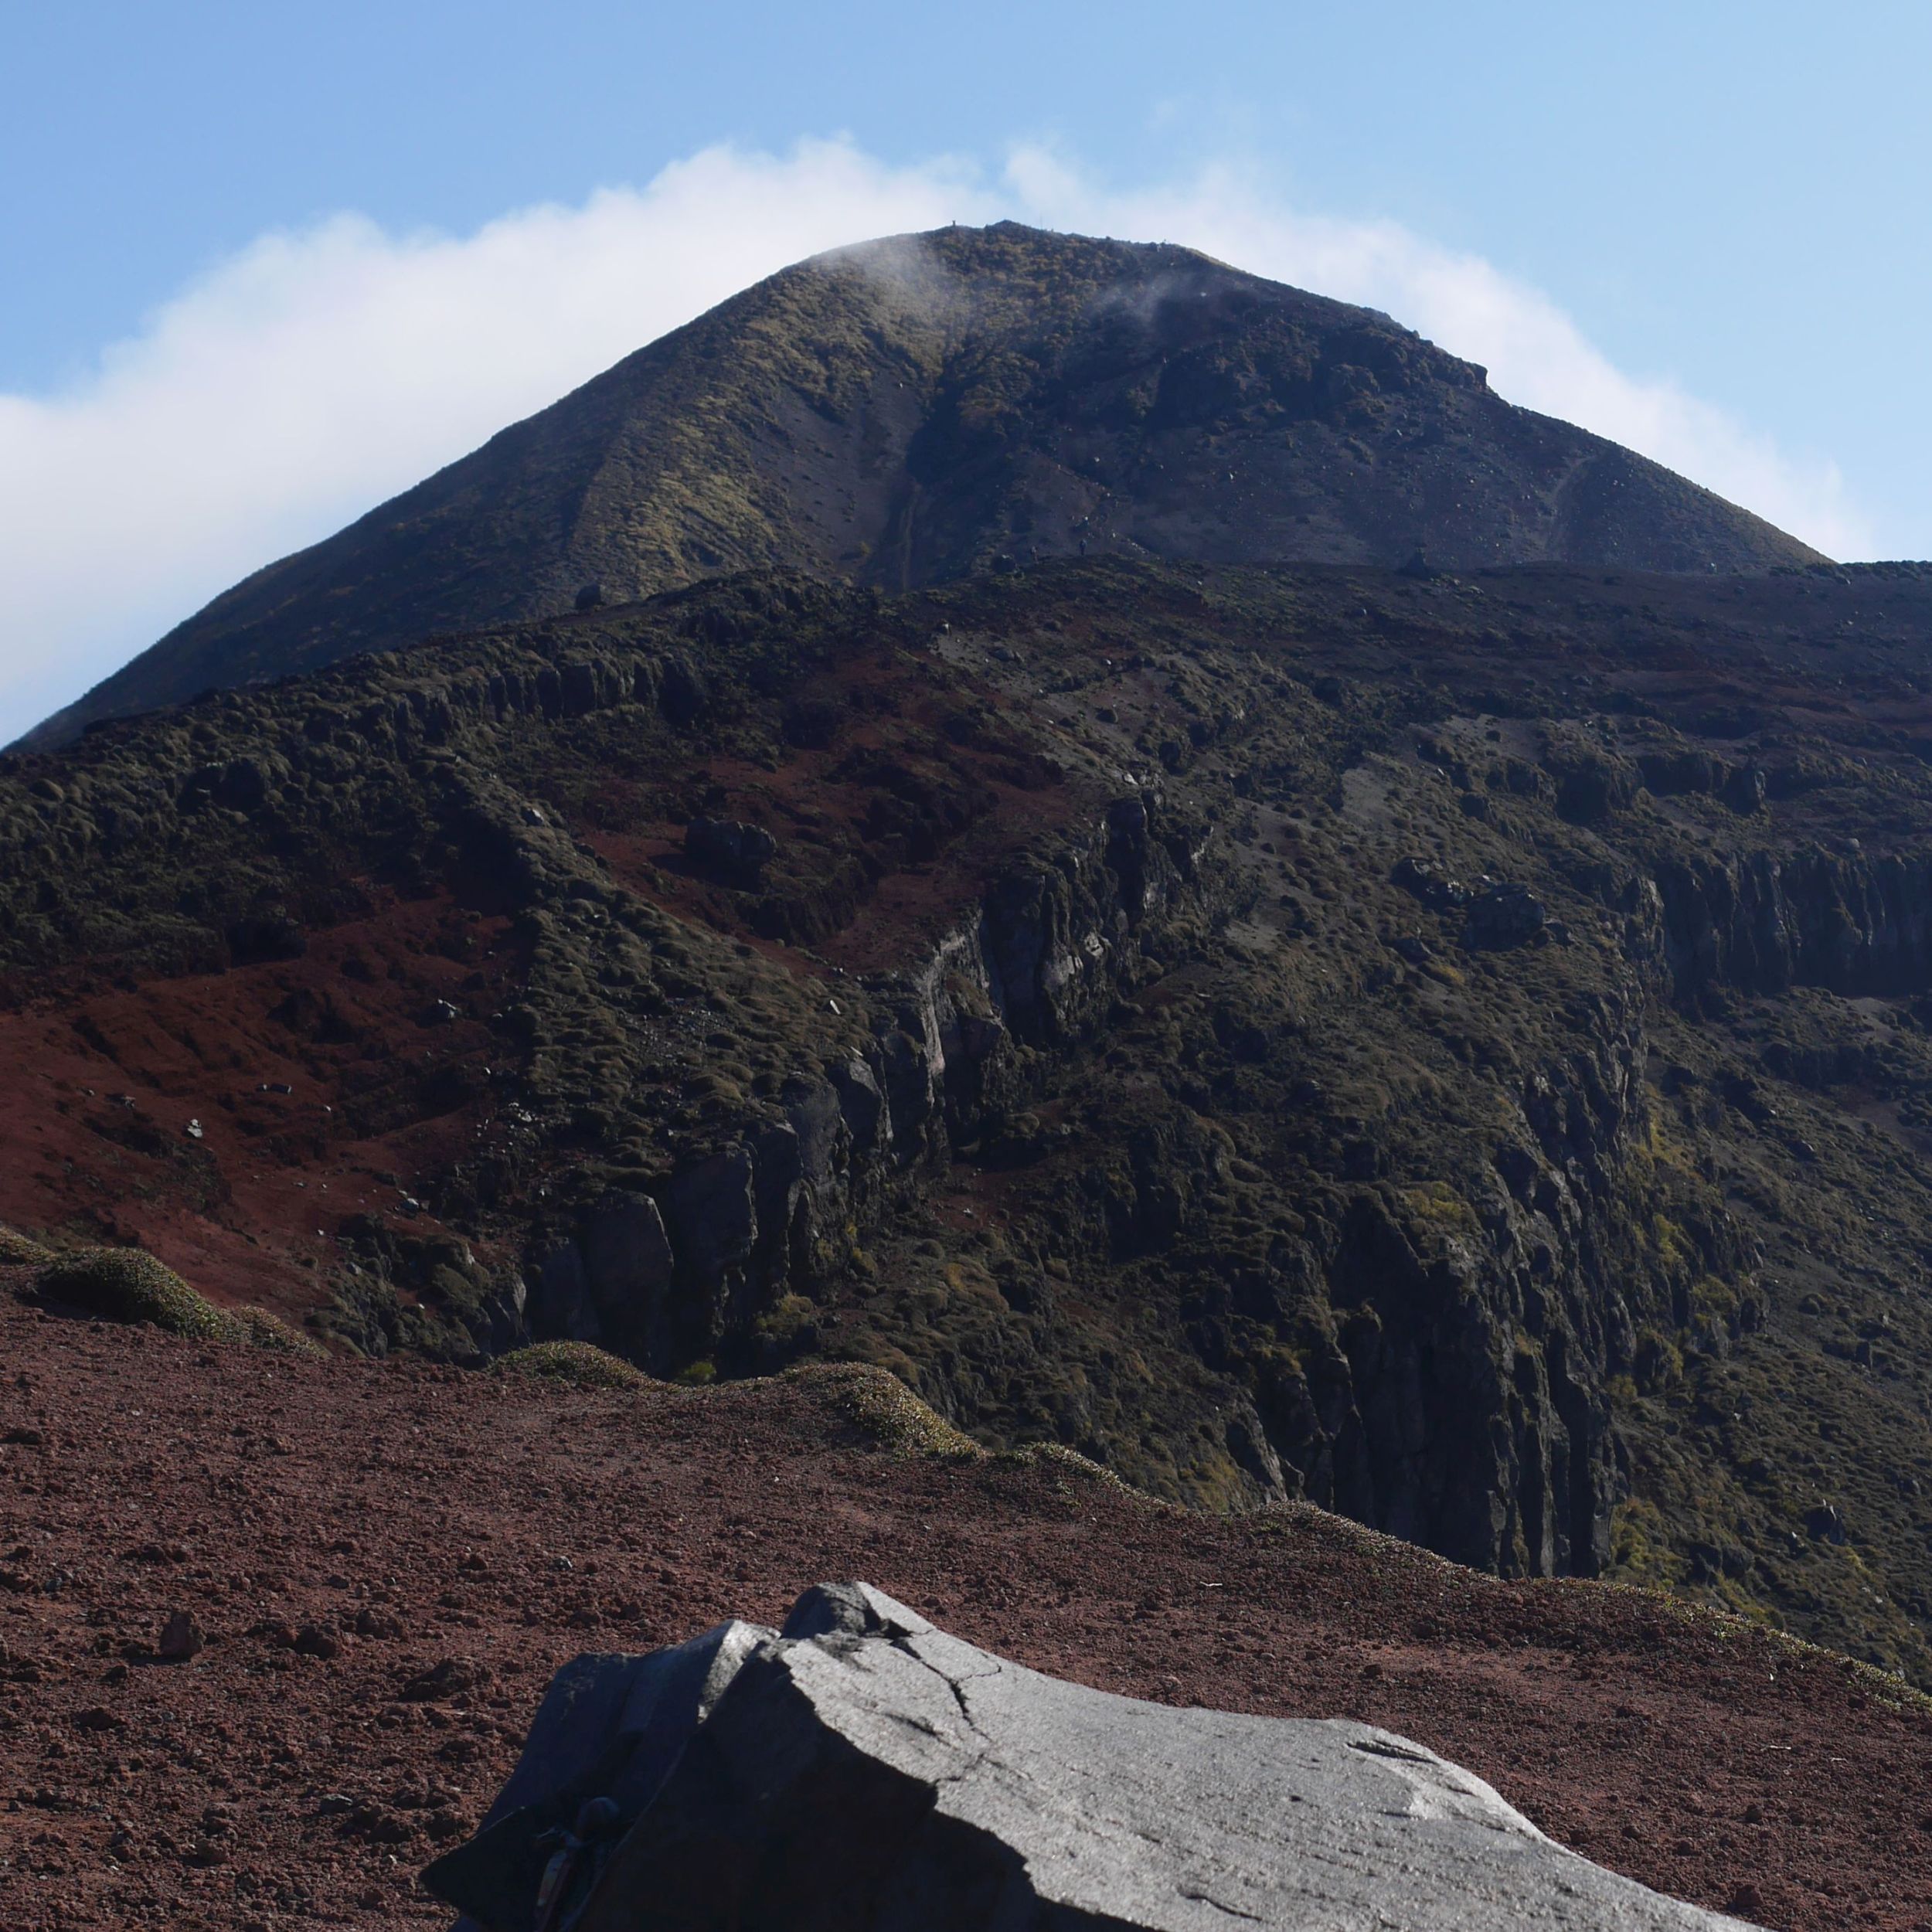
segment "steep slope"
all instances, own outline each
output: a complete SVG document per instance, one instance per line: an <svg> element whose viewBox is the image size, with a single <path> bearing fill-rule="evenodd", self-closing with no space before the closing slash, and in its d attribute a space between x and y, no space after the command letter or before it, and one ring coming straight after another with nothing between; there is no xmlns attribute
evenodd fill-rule
<svg viewBox="0 0 1932 1932"><path fill-rule="evenodd" d="M902 589L1051 556L1100 554L1265 563L1305 559L1400 565L1417 550L1454 567L1545 560L1661 570L1753 570L1815 556L1760 520L1612 444L1501 401L1475 369L1380 315L1267 282L1185 249L1056 236L1009 224L878 241L789 268L652 345L323 543L257 572L32 735L56 743L87 724L451 631L566 611L587 583L617 601L740 568L784 566Z"/></svg>
<svg viewBox="0 0 1932 1932"><path fill-rule="evenodd" d="M1932 583L1906 567L1719 580L1532 567L1454 578L1322 566L1268 572L1089 559L894 597L768 573L462 639L102 730L69 752L0 762L0 1218L63 1238L140 1239L215 1296L267 1303L369 1353L413 1347L471 1363L532 1335L596 1341L665 1375L701 1380L826 1356L887 1366L988 1443L1061 1440L1169 1497L1219 1505L1299 1495L1486 1569L1639 1577L1754 1611L1932 1682L1932 1312L1922 1288L1932 1240L1932 706L1923 665Z"/></svg>

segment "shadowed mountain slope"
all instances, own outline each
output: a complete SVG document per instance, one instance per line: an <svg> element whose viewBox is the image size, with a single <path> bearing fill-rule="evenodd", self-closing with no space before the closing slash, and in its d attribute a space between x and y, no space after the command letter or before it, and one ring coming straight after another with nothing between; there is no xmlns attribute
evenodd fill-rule
<svg viewBox="0 0 1932 1932"><path fill-rule="evenodd" d="M1816 558L1792 537L1625 449L1500 400L1478 369L1376 313L1292 290L1179 247L1094 240L1005 224L884 240L794 266L660 340L326 541L256 573L30 736L54 743L88 724L476 625L556 614L589 583L620 601L743 567L787 566L902 590L1062 555L1107 554L1237 563L1298 560L1400 565L1419 549L1451 568L1546 561L1665 571L1752 571Z"/></svg>
<svg viewBox="0 0 1932 1932"><path fill-rule="evenodd" d="M1267 570L1090 558L887 597L768 572L373 657L102 729L60 752L0 759L0 1220L62 1247L138 1243L218 1303L264 1305L340 1348L478 1365L529 1343L596 1345L658 1377L701 1383L825 1360L887 1369L987 1447L1060 1443L1168 1499L1224 1509L1301 1498L1484 1569L1660 1583L1932 1679L1932 571L1901 565L1714 578L1538 566L1430 577L1332 564Z"/></svg>

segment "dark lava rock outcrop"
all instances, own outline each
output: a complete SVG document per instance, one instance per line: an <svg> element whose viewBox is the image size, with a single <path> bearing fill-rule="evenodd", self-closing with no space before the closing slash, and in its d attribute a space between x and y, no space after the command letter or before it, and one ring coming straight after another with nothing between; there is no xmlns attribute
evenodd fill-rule
<svg viewBox="0 0 1932 1932"><path fill-rule="evenodd" d="M1292 1932L1357 1932L1397 1924L1415 1931L1689 1932L1741 1923L1664 1897L1553 1844L1483 1782L1403 1737L1351 1720L1274 1720L1142 1702L1045 1677L954 1638L863 1583L808 1590L778 1633L736 1623L646 1657L583 1657L554 1679L519 1766L476 1839L430 1867L425 1882L464 1912L464 1931L698 1932L697 1928L1095 1928L1197 1932L1236 1920Z"/></svg>
<svg viewBox="0 0 1932 1932"><path fill-rule="evenodd" d="M887 240L818 257L770 278L648 348L322 543L270 566L234 587L33 735L56 743L89 723L456 630L610 604L733 570L784 565L898 590L1066 556L1401 564L1421 551L1437 570L1543 560L1652 570L1757 570L1816 555L1760 519L1615 444L1498 398L1478 368L1445 353L1383 315L1285 287L1182 248L1090 240L1003 224Z"/></svg>

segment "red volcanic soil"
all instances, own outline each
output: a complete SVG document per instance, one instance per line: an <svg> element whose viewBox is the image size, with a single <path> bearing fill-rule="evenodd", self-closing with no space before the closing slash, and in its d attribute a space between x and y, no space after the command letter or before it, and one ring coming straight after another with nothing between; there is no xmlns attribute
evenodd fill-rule
<svg viewBox="0 0 1932 1932"><path fill-rule="evenodd" d="M490 1014L515 994L524 965L508 921L466 913L444 896L386 903L372 916L316 936L303 957L143 983L83 985L0 1012L0 1222L145 1246L219 1301L248 1302L296 1314L322 1298L309 1271L336 1257L334 1233L344 1216L394 1208L418 1178L472 1148L486 1117Z"/></svg>
<svg viewBox="0 0 1932 1932"><path fill-rule="evenodd" d="M1189 1516L1053 1461L913 1458L869 1448L821 1379L605 1395L421 1366L293 1359L43 1316L0 1292L0 1889L9 1928L436 1925L446 1914L414 1887L414 1871L488 1805L553 1668L579 1650L655 1646L735 1614L772 1623L813 1580L865 1577L963 1635L1037 1668L1128 1695L1280 1715L1352 1715L1406 1733L1477 1770L1556 1837L1648 1883L1784 1928L1932 1927L1932 1718L1840 1661L1618 1588L1487 1580L1299 1505L1233 1521ZM208 1638L192 1662L154 1660L164 1619L189 1611ZM441 1696L405 1698L411 1679L453 1659Z"/></svg>
<svg viewBox="0 0 1932 1932"><path fill-rule="evenodd" d="M798 706L837 712L845 721L828 747L793 747L782 764L751 763L716 753L655 760L648 794L658 799L658 816L641 802L647 793L619 777L608 779L583 800L581 837L623 886L662 910L749 941L799 971L825 961L854 972L893 969L916 960L967 913L994 879L1037 837L1085 818L1097 825L1119 782L1097 776L1093 760L1074 740L1042 733L1035 718L1024 736L1009 731L1002 714L1013 699L981 675L937 697L919 674L919 661L856 654L801 692ZM745 896L723 889L684 855L685 827L700 806L707 815L750 820L776 835L781 856L764 883L775 900L792 902L791 945L747 922Z"/></svg>

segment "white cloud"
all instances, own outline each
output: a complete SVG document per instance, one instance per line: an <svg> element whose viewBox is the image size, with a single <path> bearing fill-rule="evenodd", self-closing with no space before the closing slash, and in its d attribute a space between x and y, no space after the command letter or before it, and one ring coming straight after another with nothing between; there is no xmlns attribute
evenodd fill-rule
<svg viewBox="0 0 1932 1932"><path fill-rule="evenodd" d="M667 168L644 189L603 191L579 208L543 206L505 216L469 236L392 236L355 215L263 240L184 290L74 388L48 396L0 395L0 743L83 690L220 589L267 560L315 539L741 287L800 257L868 236L1011 215L1056 227L1185 242L1256 271L1379 308L1488 368L1503 394L1631 444L1838 554L1862 554L1869 541L1834 471L1785 461L1770 442L1677 389L1618 372L1549 301L1476 259L1443 252L1393 225L1346 223L1298 214L1250 179L1214 170L1162 192L1111 193L1040 149L1015 151L996 179L956 160L891 168L842 143L809 141L782 158L716 148Z"/></svg>

